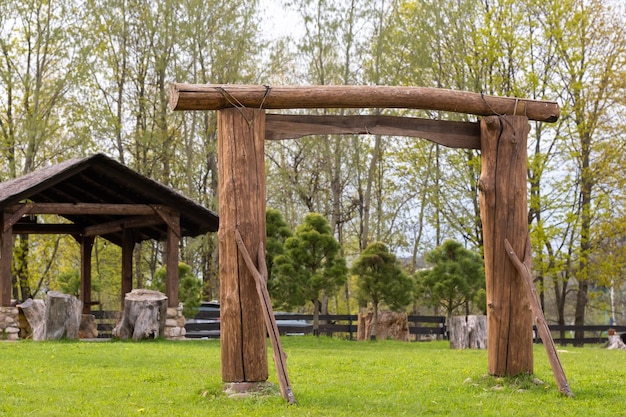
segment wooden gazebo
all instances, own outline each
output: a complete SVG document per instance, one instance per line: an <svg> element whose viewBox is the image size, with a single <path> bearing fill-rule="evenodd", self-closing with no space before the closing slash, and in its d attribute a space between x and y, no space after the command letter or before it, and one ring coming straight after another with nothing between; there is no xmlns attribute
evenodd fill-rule
<svg viewBox="0 0 626 417"><path fill-rule="evenodd" d="M210 232L216 232L218 228L218 218L216 214L172 189L140 174L102 154L97 154L90 157L69 160L43 168L15 179L0 183L0 208L3 217L2 242L0 257L0 306L7 307L11 302L11 292L12 234L70 234L81 244L81 282L80 297L83 302L83 313L89 313L92 304L91 293L91 253L95 237L100 236L122 248L121 302L123 307L124 295L132 290L133 282L132 255L135 243L150 239L167 242L167 263L166 293L169 307L176 307L178 303L178 252L180 238L184 236L196 236ZM39 214L59 215L66 220L61 223L42 223L36 221Z"/></svg>
<svg viewBox="0 0 626 417"><path fill-rule="evenodd" d="M531 260L527 219L527 139L530 120L553 122L559 118L559 108L556 102L492 96L476 93L432 88L380 86L290 86L172 84L170 91L170 107L174 110L217 110L220 211L219 245L222 360L222 379L227 383L263 381L267 378L266 342L260 303L255 290L255 280L238 249L238 244L254 255L263 246L265 235L265 182L264 141L330 134L373 134L418 137L451 147L481 149L482 171L479 183L484 249L488 311L488 373L495 375L513 375L533 372L532 323L541 310L530 312L528 292L521 275ZM375 115L346 115L266 114L267 109L306 109L310 108L398 108L432 110L471 114L483 117L478 123ZM508 258L518 256L518 265Z"/></svg>

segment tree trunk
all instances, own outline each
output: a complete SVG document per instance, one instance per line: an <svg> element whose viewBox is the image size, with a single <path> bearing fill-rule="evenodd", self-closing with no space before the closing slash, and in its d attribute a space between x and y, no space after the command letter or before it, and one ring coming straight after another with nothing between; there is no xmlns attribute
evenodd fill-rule
<svg viewBox="0 0 626 417"><path fill-rule="evenodd" d="M317 337L319 336L319 315L320 301L317 299L314 300L313 319L313 335Z"/></svg>
<svg viewBox="0 0 626 417"><path fill-rule="evenodd" d="M163 293L155 291L142 289L136 289L125 295L124 308L122 319L115 327L112 332L114 337L124 340L131 338L135 341L146 339L155 339L164 336L165 323L167 310L167 298Z"/></svg>
<svg viewBox="0 0 626 417"><path fill-rule="evenodd" d="M374 314L371 326L370 340L375 341L377 333L376 334L377 329L378 317L378 304L374 302Z"/></svg>
<svg viewBox="0 0 626 417"><path fill-rule="evenodd" d="M73 296L54 291L47 292L45 311L45 340L57 340L64 339L77 340L78 338L82 315L82 302Z"/></svg>
<svg viewBox="0 0 626 417"><path fill-rule="evenodd" d="M450 349L487 349L487 317L484 315L467 315L465 316L452 316L449 322Z"/></svg>

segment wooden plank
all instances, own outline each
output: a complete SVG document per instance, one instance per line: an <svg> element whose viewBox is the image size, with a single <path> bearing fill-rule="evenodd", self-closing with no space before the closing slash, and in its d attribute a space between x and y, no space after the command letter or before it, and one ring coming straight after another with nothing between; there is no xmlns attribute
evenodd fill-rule
<svg viewBox="0 0 626 417"><path fill-rule="evenodd" d="M549 328L545 319L541 305L530 271L530 253L531 247L529 234L526 234L526 258L524 264L520 261L508 240L504 241L506 250L509 258L516 268L524 284L536 326L547 353L550 364L558 386L561 393L570 397L574 396L570 388L563 368L561 363Z"/></svg>
<svg viewBox="0 0 626 417"><path fill-rule="evenodd" d="M363 134L397 136L416 137L428 140L452 148L480 149L480 128L479 123L390 116L360 115L341 116L337 115L307 115L285 114L266 114L265 140L273 140L294 139L309 135L346 134Z"/></svg>
<svg viewBox="0 0 626 417"><path fill-rule="evenodd" d="M169 103L172 110L217 110L234 107L241 107L270 109L323 108L401 108L445 111L483 116L496 115L524 115L531 120L554 122L559 118L559 105L552 101L541 101L518 98L491 96L472 92L424 87L369 86L346 85L276 86L217 84L192 84L172 83L170 87Z"/></svg>
<svg viewBox="0 0 626 417"><path fill-rule="evenodd" d="M218 235L219 251L221 330L222 378L224 382L257 382L266 381L268 377L268 364L265 326L254 278L246 266L238 251L234 230L238 228L247 247L256 252L265 234L265 169L264 150L265 114L264 110L230 108L218 111L218 143L219 209L220 218Z"/></svg>
<svg viewBox="0 0 626 417"><path fill-rule="evenodd" d="M279 330L275 320L271 302L267 288L267 269L265 265L265 253L262 243L259 247L257 260L259 264L259 268L263 273L259 272L253 262L238 230L239 229L235 229L235 234L236 242L240 251L249 270L254 278L259 299L261 303L266 329L270 339L272 346L274 362L277 369L277 374L282 396L291 404L295 404L296 400L289 381L286 364L286 355L281 344Z"/></svg>
<svg viewBox="0 0 626 417"><path fill-rule="evenodd" d="M157 209L164 210L159 206L152 206L144 204L103 204L99 203L95 204L89 203L29 203L27 204L19 204L12 206L10 210L17 214L26 208L28 213L33 214L48 214L71 215L122 215L126 216L139 215L154 215Z"/></svg>
<svg viewBox="0 0 626 417"><path fill-rule="evenodd" d="M505 237L513 242L516 253L524 253L525 243L512 239L528 234L527 215L527 180L526 176L528 119L522 116L492 116L481 120L482 171L479 181L480 197L479 195L483 237L487 300L488 332L488 368L490 374L498 376L511 376L523 373L532 374L533 368L531 316L524 286L513 264L509 262L504 243Z"/></svg>

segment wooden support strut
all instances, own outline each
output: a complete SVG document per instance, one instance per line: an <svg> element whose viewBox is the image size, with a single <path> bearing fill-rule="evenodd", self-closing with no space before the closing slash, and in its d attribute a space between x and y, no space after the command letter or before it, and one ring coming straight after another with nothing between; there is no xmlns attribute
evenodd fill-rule
<svg viewBox="0 0 626 417"><path fill-rule="evenodd" d="M526 288L530 306L537 329L546 351L556 381L560 392L565 395L570 397L574 396L570 388L564 371L556 350L555 344L546 321L530 272L530 238L527 236L526 256L524 262L521 262L507 239L504 240L506 251L511 261L518 271L523 281Z"/></svg>
<svg viewBox="0 0 626 417"><path fill-rule="evenodd" d="M265 253L262 241L260 244L258 252L258 259L259 268L262 273L256 268L238 229L235 229L235 238L237 245L252 276L254 277L257 291L262 307L266 328L271 341L274 361L277 369L277 373L282 396L291 404L295 404L296 400L290 385L286 364L286 357L280 340L279 331L275 319L271 303L267 289L267 268L265 262Z"/></svg>

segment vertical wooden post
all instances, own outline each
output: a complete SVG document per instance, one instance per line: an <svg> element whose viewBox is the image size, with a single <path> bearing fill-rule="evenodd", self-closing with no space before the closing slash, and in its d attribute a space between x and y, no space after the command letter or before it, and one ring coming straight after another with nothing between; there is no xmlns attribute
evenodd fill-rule
<svg viewBox="0 0 626 417"><path fill-rule="evenodd" d="M171 214L169 217L167 238L166 259L166 295L168 298L168 307L177 307L179 302L178 294L179 280L178 260L179 256L180 230L180 218L178 214Z"/></svg>
<svg viewBox="0 0 626 417"><path fill-rule="evenodd" d="M3 211L2 222L1 244L0 255L0 307L10 307L11 302L12 278L11 271L13 251L13 238L12 227L9 223L9 221L11 214Z"/></svg>
<svg viewBox="0 0 626 417"><path fill-rule="evenodd" d="M265 236L265 175L264 150L265 111L260 109L230 108L218 111L218 142L219 206L220 222L218 235L219 239L219 249L221 340L222 377L224 382L260 382L268 379L268 368L265 325L254 279L238 251L234 230L238 229L246 246L252 253L256 253Z"/></svg>
<svg viewBox="0 0 626 417"><path fill-rule="evenodd" d="M80 276L81 281L80 294L81 301L83 302L83 307L82 314L91 314L91 285L92 272L91 263L92 250L95 238L93 237L83 237L80 238L81 265Z"/></svg>
<svg viewBox="0 0 626 417"><path fill-rule="evenodd" d="M505 246L505 238L509 241L516 252L525 258L526 240L528 236L527 211L527 137L529 129L528 119L524 116L488 116L481 121L481 138L482 170L479 183L481 216L483 228L488 320L488 369L490 374L498 376L509 376L525 373L533 373L532 338L532 317L523 282L514 266L509 260Z"/></svg>
<svg viewBox="0 0 626 417"><path fill-rule="evenodd" d="M123 229L122 246L122 274L121 297L121 310L124 310L126 294L131 292L133 288L133 284L132 280L133 276L133 252L135 243L134 238L134 231L127 229Z"/></svg>

